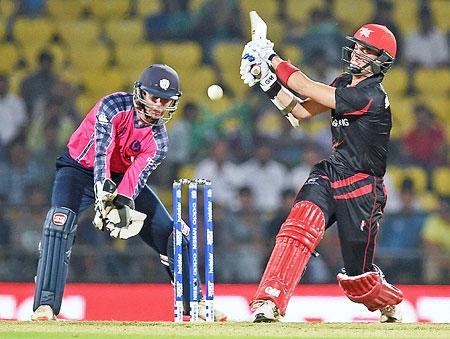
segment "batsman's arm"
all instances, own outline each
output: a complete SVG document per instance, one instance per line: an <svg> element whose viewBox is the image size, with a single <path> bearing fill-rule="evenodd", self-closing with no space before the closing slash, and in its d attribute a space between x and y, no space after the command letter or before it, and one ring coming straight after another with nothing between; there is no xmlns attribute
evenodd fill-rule
<svg viewBox="0 0 450 339"><path fill-rule="evenodd" d="M295 105L290 113L299 120L307 119L319 114L326 112L330 110L330 108L318 103L310 98L302 101L293 97L293 94L283 88L277 95L277 98L283 105L288 106L293 100L297 101Z"/></svg>
<svg viewBox="0 0 450 339"><path fill-rule="evenodd" d="M277 56L274 56L271 61L272 65L276 72L278 79L287 87L300 94L310 98L310 99L302 103L296 104L292 111L292 114L299 119L305 118L316 115L336 107L335 92L335 88L313 80L308 77L299 69ZM284 91L280 91L277 95L278 99L284 103L288 104L291 99L292 95Z"/></svg>

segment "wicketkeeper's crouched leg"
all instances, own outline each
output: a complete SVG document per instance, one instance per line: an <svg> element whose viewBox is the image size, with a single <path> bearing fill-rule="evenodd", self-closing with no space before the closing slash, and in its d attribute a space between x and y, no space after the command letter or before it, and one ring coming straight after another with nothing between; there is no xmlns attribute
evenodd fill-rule
<svg viewBox="0 0 450 339"><path fill-rule="evenodd" d="M67 277L71 251L74 241L77 227L76 223L76 214L70 209L63 207L54 207L48 213L44 225L42 237L39 248L39 259L37 271L33 310L34 312L40 305L49 305L52 309L55 315L59 314L65 285Z"/></svg>

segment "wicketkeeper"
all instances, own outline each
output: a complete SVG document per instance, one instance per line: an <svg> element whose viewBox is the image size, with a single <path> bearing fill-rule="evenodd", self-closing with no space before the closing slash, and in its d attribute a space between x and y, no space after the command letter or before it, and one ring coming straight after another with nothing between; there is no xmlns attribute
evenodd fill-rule
<svg viewBox="0 0 450 339"><path fill-rule="evenodd" d="M385 26L374 24L365 24L351 37L346 37L354 46L343 48L343 58L347 70L330 85L313 81L298 68L278 56L274 51L272 42L263 38L248 42L243 51L240 71L243 81L251 87L257 83L282 113L298 120L306 119L331 110L332 155L314 166L309 177L299 192L289 215L280 228L272 254L251 304L253 308L252 321L257 322L278 321L285 313L288 302L304 271L311 255L321 240L326 229L336 222L338 229L345 269L337 275L338 282L343 291L352 301L363 304L371 311L381 310L381 322L397 322L402 319L397 305L403 300L402 292L387 282L379 268L373 264L376 240L387 195L382 181L386 170L386 159L391 126L391 112L388 97L381 84L385 74L391 67L395 59L397 46L395 37ZM260 77L253 76L258 72L251 71L258 66L261 71ZM308 98L303 101L292 93L298 93Z"/></svg>
<svg viewBox="0 0 450 339"><path fill-rule="evenodd" d="M134 85L133 93L118 92L105 96L98 101L69 140L66 152L57 159L51 206L44 224L42 239L40 244L32 320L52 320L59 314L67 275L71 252L77 227L77 215L94 204L95 208L94 226L99 230L108 231L112 237L126 239L139 234L146 244L158 252L172 279L173 263L172 218L157 196L146 183L149 176L158 166L165 157L168 150L168 138L165 123L169 121L176 110L181 94L178 73L168 65L155 64L146 68ZM189 271L188 248L188 238L189 228L185 225L184 230L183 249L184 253L183 270ZM199 291L199 318L205 318L204 304L201 291ZM183 283L185 296L189 296L189 278L186 274ZM222 312L215 310L216 320L225 320L226 316ZM189 312L189 297L185 299L185 313Z"/></svg>

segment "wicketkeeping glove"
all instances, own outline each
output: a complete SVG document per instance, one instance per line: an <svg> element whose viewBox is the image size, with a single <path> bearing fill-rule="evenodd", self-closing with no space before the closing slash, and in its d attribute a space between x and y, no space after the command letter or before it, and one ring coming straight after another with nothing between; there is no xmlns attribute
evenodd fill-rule
<svg viewBox="0 0 450 339"><path fill-rule="evenodd" d="M110 236L116 238L127 239L139 233L143 226L146 214L136 211L133 200L118 193L114 201L114 207L108 213L106 217L107 221L106 229L110 230Z"/></svg>
<svg viewBox="0 0 450 339"><path fill-rule="evenodd" d="M98 230L103 230L107 223L106 218L108 213L114 206L113 201L117 195L117 190L116 185L113 181L109 179L104 179L106 180L96 182L94 186L95 199L95 203L94 207L95 211L95 215L93 220L93 224Z"/></svg>

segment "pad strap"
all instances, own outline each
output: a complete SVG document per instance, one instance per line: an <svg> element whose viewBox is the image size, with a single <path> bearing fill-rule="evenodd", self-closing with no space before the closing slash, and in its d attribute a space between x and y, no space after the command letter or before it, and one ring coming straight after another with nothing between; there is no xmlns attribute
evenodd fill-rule
<svg viewBox="0 0 450 339"><path fill-rule="evenodd" d="M368 272L357 276L348 276L340 272L337 276L337 280L345 295L351 300L357 303L362 303L371 311L382 309L387 306L396 305L400 303L403 299L402 291L387 282L378 272Z"/></svg>

